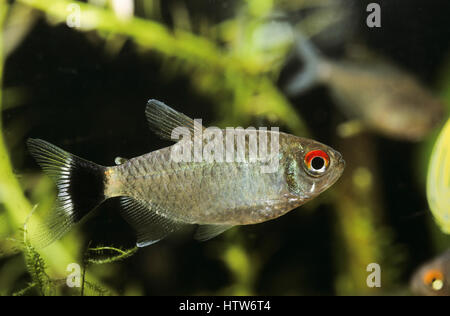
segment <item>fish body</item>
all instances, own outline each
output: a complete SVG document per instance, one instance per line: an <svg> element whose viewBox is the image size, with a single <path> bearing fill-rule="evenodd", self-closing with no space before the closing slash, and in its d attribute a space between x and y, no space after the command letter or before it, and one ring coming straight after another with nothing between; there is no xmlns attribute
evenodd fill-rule
<svg viewBox="0 0 450 316"><path fill-rule="evenodd" d="M443 232L450 235L450 118L449 118L440 133L433 148L429 164L427 178L427 199L432 213L437 223Z"/></svg>
<svg viewBox="0 0 450 316"><path fill-rule="evenodd" d="M432 296L450 296L450 250L447 251L420 267L414 274L411 280L411 290L415 295Z"/></svg>
<svg viewBox="0 0 450 316"><path fill-rule="evenodd" d="M29 150L44 170L55 180L59 190L57 207L47 226L52 227L51 238L44 238L45 243L60 237L72 226L103 201L113 197L122 197L122 214L138 234L138 246L146 246L162 239L170 233L188 225L200 225L195 237L200 240L207 240L234 226L260 223L280 216L314 198L333 184L341 176L345 164L340 154L331 148L316 141L276 131L256 130L252 134L258 139L268 139L266 145L272 150L268 156L251 156L253 148L247 140L242 150L244 159L222 159L185 160L174 159L174 154L188 147L189 157L195 157L195 146L183 147L188 143L181 139L174 145L127 160L120 158L117 166L103 167L70 154L42 140L28 140ZM156 100L149 100L146 112L151 129L164 138L171 139L174 128L183 127L194 135L198 132L207 133L209 129L199 126L191 119ZM232 139L250 139L249 131L236 128ZM231 147L226 147L227 139L223 138L219 143L225 148L224 157L230 152L238 152L238 145L233 143ZM208 146L208 139L204 137L201 141L203 147ZM225 134L230 130L216 130L214 131Z"/></svg>
<svg viewBox="0 0 450 316"><path fill-rule="evenodd" d="M243 162L173 162L170 157L173 151L170 146L130 160L120 166L110 167L106 191L108 196L130 196L139 200L146 200L160 206L162 214L187 223L198 224L242 225L259 223L282 215L316 196L337 180L341 172L332 172L329 177L316 181L307 176L298 164L301 151L324 146L310 140L283 133L277 133L280 140L280 165L275 172L265 173L261 172L264 162L247 163ZM339 153L333 153L337 163L331 167L341 170ZM292 180L287 176L292 168L299 176Z"/></svg>
<svg viewBox="0 0 450 316"><path fill-rule="evenodd" d="M327 63L323 80L327 83L339 105L349 117L361 119L369 129L376 131L384 135L397 139L405 139L413 141L419 140L426 136L428 132L440 122L444 116L442 103L419 84L416 79L391 65L384 64L364 65L349 62Z"/></svg>
<svg viewBox="0 0 450 316"><path fill-rule="evenodd" d="M387 62L383 61L372 62L347 60L335 61L323 57L307 39L300 35L297 47L297 51L306 63L305 71L294 78L287 87L288 94L298 94L314 84L319 83L325 84L330 90L332 95L340 109L351 119L361 121L365 127L382 135L396 139L412 141L422 140L444 117L444 105L410 74Z"/></svg>

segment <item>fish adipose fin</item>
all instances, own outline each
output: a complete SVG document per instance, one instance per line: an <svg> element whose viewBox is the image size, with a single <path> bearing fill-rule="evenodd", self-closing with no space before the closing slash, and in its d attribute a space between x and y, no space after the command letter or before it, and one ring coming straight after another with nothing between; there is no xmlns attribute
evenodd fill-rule
<svg viewBox="0 0 450 316"><path fill-rule="evenodd" d="M121 157L116 157L114 161L116 165L119 165L123 164L128 161L128 159Z"/></svg>
<svg viewBox="0 0 450 316"><path fill-rule="evenodd" d="M121 197L122 213L123 216L136 232L137 236L137 241L136 245L139 247L145 247L155 243L161 240L171 233L176 231L187 225L189 225L182 222L170 219L164 216L157 214L158 207L153 204L149 204L145 202L142 202L130 197Z"/></svg>
<svg viewBox="0 0 450 316"><path fill-rule="evenodd" d="M45 247L53 241L62 237L74 224L78 222L105 200L104 187L105 167L96 164L71 154L45 141L38 139L28 139L27 144L29 150L31 154L49 177L53 179L56 184L58 191L56 205L48 217L44 219L44 225L39 225L36 231L30 232L31 242L38 247Z"/></svg>
<svg viewBox="0 0 450 316"><path fill-rule="evenodd" d="M195 235L194 234L194 239L201 241L206 241L215 237L221 234L227 230L233 227L233 225L200 225L197 229Z"/></svg>
<svg viewBox="0 0 450 316"><path fill-rule="evenodd" d="M174 110L162 102L152 99L147 102L146 112L146 116L151 130L161 137L163 139L170 140L174 141L176 139L172 139L172 133L176 127L186 127L193 136L196 129L199 134L204 128L199 122L194 124L194 120L183 114Z"/></svg>

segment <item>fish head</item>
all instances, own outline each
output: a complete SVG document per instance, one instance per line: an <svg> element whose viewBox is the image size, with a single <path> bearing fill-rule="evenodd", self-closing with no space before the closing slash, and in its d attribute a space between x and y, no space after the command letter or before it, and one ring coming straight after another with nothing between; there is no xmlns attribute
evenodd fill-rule
<svg viewBox="0 0 450 316"><path fill-rule="evenodd" d="M447 251L446 253L425 264L416 271L412 277L410 286L412 291L415 295L434 296L450 296L450 251Z"/></svg>
<svg viewBox="0 0 450 316"><path fill-rule="evenodd" d="M343 172L345 167L345 162L341 154L332 148L319 142L309 139L296 137L292 144L294 149L290 150L290 155L295 163L287 167L287 180L291 192L305 200L312 199L330 187L339 179Z"/></svg>

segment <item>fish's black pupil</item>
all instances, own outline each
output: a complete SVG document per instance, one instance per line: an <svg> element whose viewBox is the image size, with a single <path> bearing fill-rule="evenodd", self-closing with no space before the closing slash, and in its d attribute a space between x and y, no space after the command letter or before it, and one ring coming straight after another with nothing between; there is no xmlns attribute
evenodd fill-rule
<svg viewBox="0 0 450 316"><path fill-rule="evenodd" d="M318 170L322 169L325 163L323 158L321 157L314 157L311 162L311 165L314 170Z"/></svg>

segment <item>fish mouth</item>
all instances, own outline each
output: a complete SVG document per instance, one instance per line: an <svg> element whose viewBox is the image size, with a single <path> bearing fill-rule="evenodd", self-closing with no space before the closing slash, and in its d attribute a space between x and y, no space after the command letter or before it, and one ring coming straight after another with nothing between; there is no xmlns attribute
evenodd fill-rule
<svg viewBox="0 0 450 316"><path fill-rule="evenodd" d="M333 185L342 175L344 171L346 164L346 163L342 156L339 152L335 151L335 162L336 160L335 169L336 171L332 173L335 173L331 176L331 180L329 186Z"/></svg>
<svg viewBox="0 0 450 316"><path fill-rule="evenodd" d="M342 167L340 168L345 169L346 163L344 159L343 160L342 155L339 159L338 164Z"/></svg>
<svg viewBox="0 0 450 316"><path fill-rule="evenodd" d="M335 157L335 158L337 162L338 167L339 167L343 170L345 168L346 164L345 160L343 158L342 154L337 151L334 151Z"/></svg>

